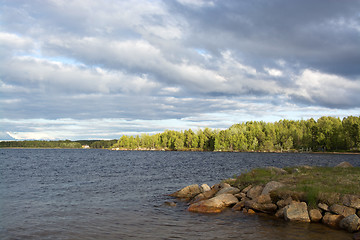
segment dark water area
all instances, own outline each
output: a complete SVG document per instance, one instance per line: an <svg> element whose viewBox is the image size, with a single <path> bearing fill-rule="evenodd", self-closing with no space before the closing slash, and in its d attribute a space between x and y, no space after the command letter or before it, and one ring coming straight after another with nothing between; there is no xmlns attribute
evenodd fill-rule
<svg viewBox="0 0 360 240"><path fill-rule="evenodd" d="M246 215L242 213L229 211L219 214L196 214L187 212L185 203L180 203L175 207L164 206L163 203L172 199L166 195L187 185L195 183L212 185L224 179L256 167L276 166L280 167L302 165L333 166L345 160L356 166L360 166L360 155L312 154L240 153L188 152L145 152L127 151L48 149L0 149L0 239L277 239L351 239L352 235L344 231L334 230L320 224L291 223L261 215Z"/></svg>

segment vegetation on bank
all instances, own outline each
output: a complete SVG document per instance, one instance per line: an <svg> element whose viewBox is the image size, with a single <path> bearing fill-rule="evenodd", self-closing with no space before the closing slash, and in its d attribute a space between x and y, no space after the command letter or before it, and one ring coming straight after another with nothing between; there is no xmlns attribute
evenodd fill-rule
<svg viewBox="0 0 360 240"><path fill-rule="evenodd" d="M140 136L122 136L113 147L126 150L147 149L184 150L213 151L288 151L296 150L301 151L359 151L360 147L360 117L350 116L342 119L331 117L322 117L316 121L314 119L294 121L292 120L281 120L274 123L270 123L253 121L236 124L225 130L200 129L195 132L191 129L179 132L170 130L153 135L144 134Z"/></svg>
<svg viewBox="0 0 360 240"><path fill-rule="evenodd" d="M28 140L26 141L4 141L0 142L0 148L74 148L74 149L78 148L82 148L82 146L88 146L91 148L109 148L118 141L116 140L84 140L72 141L68 140L50 141Z"/></svg>
<svg viewBox="0 0 360 240"><path fill-rule="evenodd" d="M0 142L0 147L49 148L80 148L84 145L94 148L113 148L121 150L161 150L184 151L266 151L271 152L294 151L309 151L318 152L349 151L353 152L360 151L360 117L350 116L342 119L331 117L321 117L317 121L313 119L293 121L294 120L282 120L272 123L268 123L261 121L252 121L236 124L225 130L212 129L207 128L194 131L190 129L183 131L166 130L162 133L158 133L153 135L145 134L134 136L123 136L118 140L88 140L72 141L68 140L62 141L10 141Z"/></svg>
<svg viewBox="0 0 360 240"><path fill-rule="evenodd" d="M242 189L250 185L263 185L271 181L276 181L284 184L284 187L275 190L275 195L280 196L286 195L298 200L305 201L311 206L315 207L318 202L334 201L327 204L333 204L340 200L342 195L347 194L352 194L356 195L360 193L360 167L351 167L347 168L339 167L316 167L302 166L300 167L288 167L283 169L271 168L258 168L242 174L232 179L224 180L228 183L240 189Z"/></svg>

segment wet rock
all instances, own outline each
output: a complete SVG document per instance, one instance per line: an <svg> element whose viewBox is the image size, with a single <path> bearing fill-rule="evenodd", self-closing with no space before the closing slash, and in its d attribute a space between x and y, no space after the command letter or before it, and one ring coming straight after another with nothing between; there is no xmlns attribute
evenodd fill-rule
<svg viewBox="0 0 360 240"><path fill-rule="evenodd" d="M275 217L280 218L284 218L284 208L281 208L275 213Z"/></svg>
<svg viewBox="0 0 360 240"><path fill-rule="evenodd" d="M345 217L349 216L350 215L356 214L356 210L353 208L348 207L337 204L332 204L334 205L331 205L329 209L330 209L330 211L339 215L341 215Z"/></svg>
<svg viewBox="0 0 360 240"><path fill-rule="evenodd" d="M267 183L264 188L261 194L267 194L274 190L275 190L284 186L284 184L279 182L274 181L270 181L272 182Z"/></svg>
<svg viewBox="0 0 360 240"><path fill-rule="evenodd" d="M339 164L334 167L337 167L346 168L353 167L353 165L348 162L344 161Z"/></svg>
<svg viewBox="0 0 360 240"><path fill-rule="evenodd" d="M201 192L206 192L211 190L211 188L207 185L209 184L203 184L200 186Z"/></svg>
<svg viewBox="0 0 360 240"><path fill-rule="evenodd" d="M330 211L329 208L329 206L327 204L323 203L318 203L318 206L321 210L326 211Z"/></svg>
<svg viewBox="0 0 360 240"><path fill-rule="evenodd" d="M221 194L221 195L205 200L192 204L189 206L188 211L194 212L205 213L217 213L222 212L225 208L233 205L237 203L238 203L238 199L231 194Z"/></svg>
<svg viewBox="0 0 360 240"><path fill-rule="evenodd" d="M170 194L170 196L180 198L189 198L189 199L194 197L200 193L201 193L201 190L198 184L194 184L185 187L178 191L174 193Z"/></svg>
<svg viewBox="0 0 360 240"><path fill-rule="evenodd" d="M177 204L176 202L168 202L168 201L163 204L166 206L174 207L178 205Z"/></svg>
<svg viewBox="0 0 360 240"><path fill-rule="evenodd" d="M342 203L346 206L358 209L360 209L360 198L356 196L347 194L348 195L344 195L342 199Z"/></svg>
<svg viewBox="0 0 360 240"><path fill-rule="evenodd" d="M323 217L319 209L312 209L309 211L309 215L311 222L319 222L322 218Z"/></svg>
<svg viewBox="0 0 360 240"><path fill-rule="evenodd" d="M310 222L310 220L307 208L307 204L304 202L294 202L284 208L284 219L290 221L295 221Z"/></svg>
<svg viewBox="0 0 360 240"><path fill-rule="evenodd" d="M339 226L340 221L345 217L341 215L339 215L333 214L329 212L326 212L322 219L322 223L331 227L338 228Z"/></svg>
<svg viewBox="0 0 360 240"><path fill-rule="evenodd" d="M226 187L228 188L224 188L218 191L215 196L217 196L223 194L234 194L232 195L239 193L240 191L240 189L233 187Z"/></svg>
<svg viewBox="0 0 360 240"><path fill-rule="evenodd" d="M247 197L251 199L255 199L257 197L261 195L263 188L263 187L258 185L251 188L251 189L247 191Z"/></svg>
<svg viewBox="0 0 360 240"><path fill-rule="evenodd" d="M340 228L347 230L349 232L354 232L359 230L360 228L360 220L358 216L354 214L352 215L350 215L342 219L339 224Z"/></svg>

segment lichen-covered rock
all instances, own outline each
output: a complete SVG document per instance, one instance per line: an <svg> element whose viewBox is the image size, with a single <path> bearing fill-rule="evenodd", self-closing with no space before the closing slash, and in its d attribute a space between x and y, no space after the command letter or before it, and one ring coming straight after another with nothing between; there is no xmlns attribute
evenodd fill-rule
<svg viewBox="0 0 360 240"><path fill-rule="evenodd" d="M255 200L248 200L246 201L245 202L245 207L249 209L253 209L261 212L268 213L274 213L277 209L277 205L272 203L259 203Z"/></svg>
<svg viewBox="0 0 360 240"><path fill-rule="evenodd" d="M339 225L341 228L346 230L350 232L354 232L359 230L360 228L360 221L359 217L355 214L351 215L350 215L344 218L340 221Z"/></svg>
<svg viewBox="0 0 360 240"><path fill-rule="evenodd" d="M238 199L231 194L221 194L221 195L205 200L192 204L188 207L188 211L194 212L205 213L217 213L222 212L225 208L233 205L237 203L238 203Z"/></svg>
<svg viewBox="0 0 360 240"><path fill-rule="evenodd" d="M322 223L331 227L338 228L339 226L340 221L344 218L344 216L330 213L331 212L326 212L322 219Z"/></svg>
<svg viewBox="0 0 360 240"><path fill-rule="evenodd" d="M323 217L319 209L312 209L309 211L309 215L311 222L319 222L322 218Z"/></svg>
<svg viewBox="0 0 360 240"><path fill-rule="evenodd" d="M284 208L284 219L288 221L295 221L310 222L310 219L307 208L307 204L304 202L292 202L292 203Z"/></svg>
<svg viewBox="0 0 360 240"><path fill-rule="evenodd" d="M170 196L180 198L188 198L190 199L194 197L200 193L201 193L201 190L198 184L194 184L185 187L178 191L174 193L170 194Z"/></svg>
<svg viewBox="0 0 360 240"><path fill-rule="evenodd" d="M346 168L353 167L353 165L348 162L344 161L339 164L334 167L337 167Z"/></svg>
<svg viewBox="0 0 360 240"><path fill-rule="evenodd" d="M215 196L217 196L223 194L234 194L232 195L239 193L240 191L240 189L233 187L228 187L224 188L218 191Z"/></svg>
<svg viewBox="0 0 360 240"><path fill-rule="evenodd" d="M346 195L344 195L342 199L342 203L346 206L358 209L360 209L360 198L357 196L352 195L348 194Z"/></svg>
<svg viewBox="0 0 360 240"><path fill-rule="evenodd" d="M330 209L330 211L339 215L341 215L345 217L349 216L350 215L356 214L356 210L353 208L348 207L337 204L332 204L334 205L331 205L329 209Z"/></svg>
<svg viewBox="0 0 360 240"><path fill-rule="evenodd" d="M211 190L211 188L207 185L209 184L203 184L200 186L201 192L206 192Z"/></svg>
<svg viewBox="0 0 360 240"><path fill-rule="evenodd" d="M265 186L261 194L265 195L266 194L270 193L271 191L275 190L284 186L284 184L279 182L273 181L269 182L265 185Z"/></svg>
<svg viewBox="0 0 360 240"><path fill-rule="evenodd" d="M262 186L258 185L251 188L251 189L247 191L247 197L251 199L255 199L257 197L261 195L263 188Z"/></svg>

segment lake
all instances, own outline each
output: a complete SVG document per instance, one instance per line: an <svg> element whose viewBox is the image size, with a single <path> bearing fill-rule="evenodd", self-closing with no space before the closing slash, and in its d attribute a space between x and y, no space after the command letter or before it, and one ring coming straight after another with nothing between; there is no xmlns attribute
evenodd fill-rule
<svg viewBox="0 0 360 240"><path fill-rule="evenodd" d="M129 151L51 149L0 149L0 239L212 239L327 239L351 239L352 235L344 231L334 230L320 224L294 223L276 219L270 216L252 215L229 211L219 214L199 214L187 212L185 203L180 203L175 207L164 206L164 201L173 201L167 195L187 185L206 183L212 185L224 179L253 168L271 166L281 167L301 165L334 166L343 161L347 161L356 166L360 166L360 155L267 153L179 152Z"/></svg>

